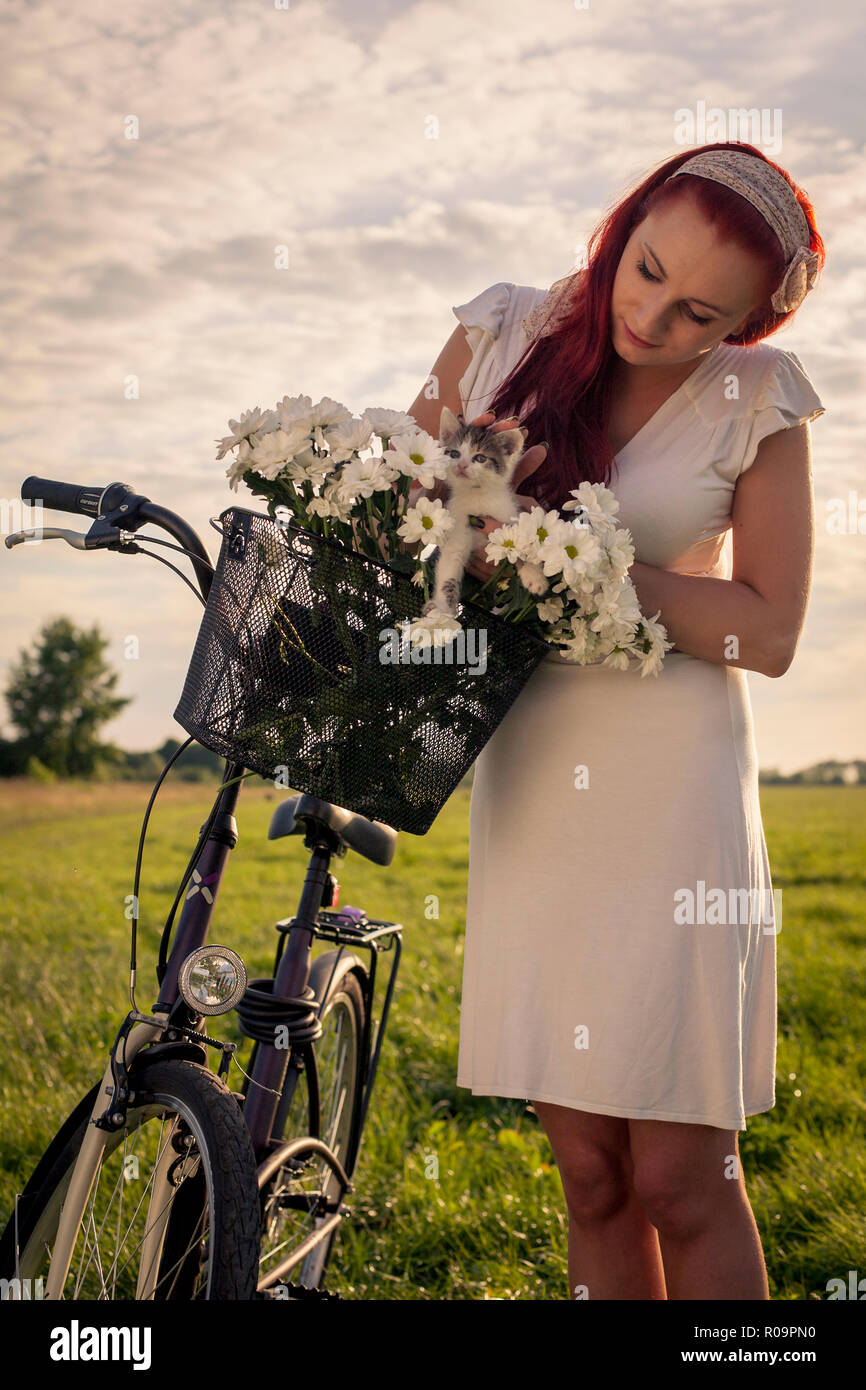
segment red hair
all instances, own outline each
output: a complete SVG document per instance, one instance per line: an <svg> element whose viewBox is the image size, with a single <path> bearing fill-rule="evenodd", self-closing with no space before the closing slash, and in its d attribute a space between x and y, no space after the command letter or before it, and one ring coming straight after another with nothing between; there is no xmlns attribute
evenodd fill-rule
<svg viewBox="0 0 866 1390"><path fill-rule="evenodd" d="M604 216L589 238L587 267L576 276L569 313L552 333L531 343L496 391L488 407L499 419L515 414L528 432L525 448L546 440L549 447L544 464L518 486L517 492L534 498L544 507L557 509L580 480L608 483L615 458L606 437L612 390L611 370L616 354L610 339L610 306L613 283L625 247L634 229L650 211L686 197L692 198L722 239L739 244L762 260L767 270L764 299L739 334L728 335L724 342L746 346L767 337L789 319L792 313L777 314L769 302L784 273L785 259L778 238L758 210L739 194L717 182L694 176L665 181L685 160L702 151L732 149L757 155L778 171L790 185L806 217L810 231L810 246L824 266L825 247L816 227L812 203L786 172L755 147L743 142L722 142L689 149L664 162Z"/></svg>

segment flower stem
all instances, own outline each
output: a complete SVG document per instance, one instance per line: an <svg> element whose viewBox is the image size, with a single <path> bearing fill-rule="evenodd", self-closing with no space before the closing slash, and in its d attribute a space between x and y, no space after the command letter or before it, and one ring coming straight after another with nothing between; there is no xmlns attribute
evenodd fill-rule
<svg viewBox="0 0 866 1390"><path fill-rule="evenodd" d="M502 577L503 568L510 563L507 559L501 560L497 569L482 585L476 594L476 598L492 583Z"/></svg>
<svg viewBox="0 0 866 1390"><path fill-rule="evenodd" d="M530 599L511 620L518 624L535 606L535 599Z"/></svg>

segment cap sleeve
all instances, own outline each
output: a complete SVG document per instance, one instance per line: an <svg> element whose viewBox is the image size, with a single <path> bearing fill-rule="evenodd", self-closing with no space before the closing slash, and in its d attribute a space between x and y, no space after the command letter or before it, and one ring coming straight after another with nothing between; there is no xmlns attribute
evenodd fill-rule
<svg viewBox="0 0 866 1390"><path fill-rule="evenodd" d="M485 389L485 380L494 364L493 345L499 337L514 286L506 282L499 282L486 289L466 303L452 307L452 311L466 330L466 338L472 350L471 361L458 385L465 416L469 419L487 408L481 396Z"/></svg>
<svg viewBox="0 0 866 1390"><path fill-rule="evenodd" d="M498 337L510 298L513 286L505 282L499 282L484 290L474 298L464 304L452 307L452 313L470 330L466 335L474 348L481 334L473 335L471 329L478 328L487 332L494 338Z"/></svg>
<svg viewBox="0 0 866 1390"><path fill-rule="evenodd" d="M754 461L761 441L769 434L813 420L825 412L825 408L798 358L793 352L780 350L777 359L770 367L756 396L749 420L749 430L744 458L739 474L746 471Z"/></svg>

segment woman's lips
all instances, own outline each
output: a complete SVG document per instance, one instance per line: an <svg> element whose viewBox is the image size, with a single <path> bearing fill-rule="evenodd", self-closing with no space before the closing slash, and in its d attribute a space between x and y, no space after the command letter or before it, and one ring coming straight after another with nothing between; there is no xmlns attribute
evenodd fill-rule
<svg viewBox="0 0 866 1390"><path fill-rule="evenodd" d="M623 319L623 324L628 335L633 342L638 346L648 348L658 346L655 344L649 343L641 339L631 331Z"/></svg>

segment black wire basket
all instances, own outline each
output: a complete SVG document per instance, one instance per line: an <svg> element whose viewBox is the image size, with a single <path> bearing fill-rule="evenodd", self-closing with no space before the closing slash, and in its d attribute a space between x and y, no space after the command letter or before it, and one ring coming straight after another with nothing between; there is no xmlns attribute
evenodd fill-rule
<svg viewBox="0 0 866 1390"><path fill-rule="evenodd" d="M425 596L407 575L328 538L316 536L296 523L232 506L220 514L223 543L175 718L201 744L271 780L414 834L425 834L551 646L540 636L465 601L457 616L464 631L455 642L413 653L402 624L421 615Z"/></svg>

